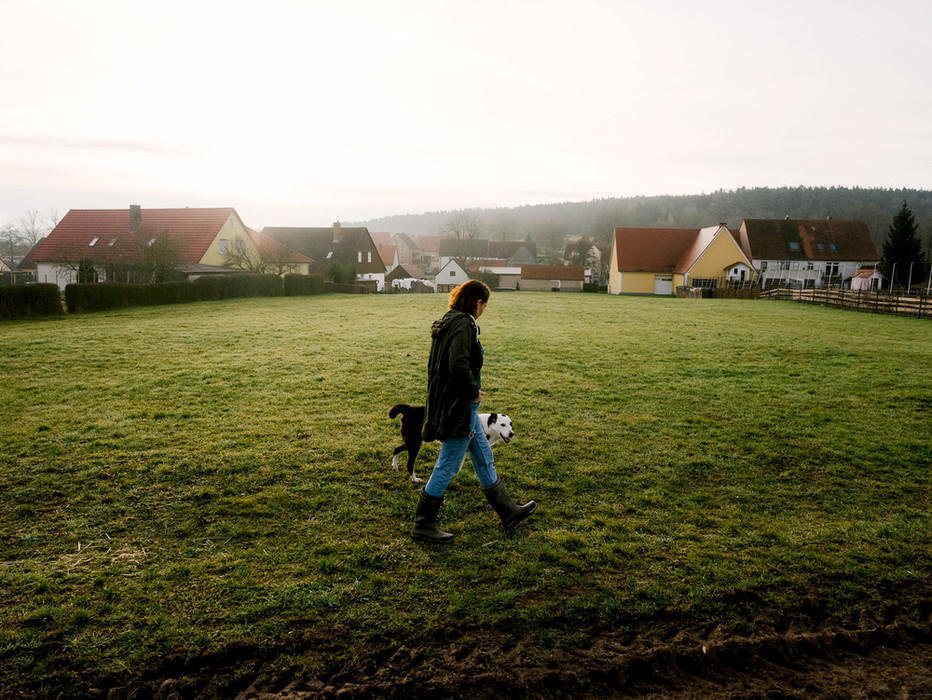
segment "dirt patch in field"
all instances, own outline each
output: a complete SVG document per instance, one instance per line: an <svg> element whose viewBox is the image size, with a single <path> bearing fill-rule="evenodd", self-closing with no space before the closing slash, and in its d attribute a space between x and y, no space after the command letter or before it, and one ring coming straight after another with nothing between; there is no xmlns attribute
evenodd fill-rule
<svg viewBox="0 0 932 700"><path fill-rule="evenodd" d="M680 629L673 623L652 626L652 632L618 631L595 627L560 630L560 642L546 649L527 638L482 629L450 630L404 644L373 645L365 653L318 677L304 677L294 668L282 668L276 651L243 647L182 664L169 661L141 677L84 689L79 695L128 699L239 698L243 700L308 700L319 698L500 698L505 697L776 698L932 698L932 603L924 601L907 605L891 602L876 611L865 611L846 624L819 619L818 604L772 621L756 619L754 634L740 635L720 625ZM289 646L290 657L305 655L325 668L328 658L343 658L340 630L328 639L307 637Z"/></svg>

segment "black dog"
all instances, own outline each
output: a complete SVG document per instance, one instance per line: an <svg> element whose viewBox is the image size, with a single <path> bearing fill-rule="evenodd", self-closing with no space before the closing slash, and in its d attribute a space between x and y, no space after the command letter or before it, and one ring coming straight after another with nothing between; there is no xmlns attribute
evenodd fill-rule
<svg viewBox="0 0 932 700"><path fill-rule="evenodd" d="M408 454L407 469L411 482L419 483L423 481L414 474L414 464L422 443L421 433L425 417L425 407L399 404L392 407L389 412L389 417L394 418L401 413L401 431L403 444L395 448L393 455L392 466L394 470L398 471L399 454L407 450ZM494 413L486 414L478 414L490 446L500 442L509 443L515 435L510 417L506 415Z"/></svg>

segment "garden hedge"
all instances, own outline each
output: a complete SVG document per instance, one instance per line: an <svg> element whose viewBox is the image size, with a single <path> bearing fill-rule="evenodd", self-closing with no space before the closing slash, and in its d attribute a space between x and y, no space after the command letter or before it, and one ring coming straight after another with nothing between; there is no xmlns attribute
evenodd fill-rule
<svg viewBox="0 0 932 700"><path fill-rule="evenodd" d="M56 284L30 284L21 286L0 287L0 319L9 319L33 316L49 316L63 313L60 290Z"/></svg>

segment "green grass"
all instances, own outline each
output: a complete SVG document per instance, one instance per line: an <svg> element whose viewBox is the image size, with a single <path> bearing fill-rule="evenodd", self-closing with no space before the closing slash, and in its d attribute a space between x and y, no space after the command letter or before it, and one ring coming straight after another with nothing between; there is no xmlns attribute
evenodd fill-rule
<svg viewBox="0 0 932 700"><path fill-rule="evenodd" d="M513 536L501 533L472 473L461 472L448 492L440 526L456 533L456 544L438 550L408 539L418 488L388 468L399 431L386 412L394 402L423 402L429 324L445 310L445 295L284 298L189 305L0 324L0 692L47 693L247 643L286 652L302 636L337 638L347 659L373 639L396 640L455 624L516 630L552 645L584 623L645 629L660 619L721 620L748 630L761 612L787 610L816 595L831 615L844 616L899 589L924 600L931 595L932 327L927 322L766 301L701 301L519 292L495 295L483 320L485 409L510 413L519 437L510 445L496 447L496 465L516 499L536 498L542 506ZM427 477L436 445L423 449L419 473ZM334 658L304 664L339 664Z"/></svg>

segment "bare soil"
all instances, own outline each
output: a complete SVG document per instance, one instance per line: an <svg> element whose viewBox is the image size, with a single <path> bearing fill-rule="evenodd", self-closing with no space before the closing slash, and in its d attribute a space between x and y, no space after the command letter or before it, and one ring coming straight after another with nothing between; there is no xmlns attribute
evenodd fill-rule
<svg viewBox="0 0 932 700"><path fill-rule="evenodd" d="M846 623L822 618L820 601L808 601L797 611L770 619L756 619L753 634L741 635L720 624L685 629L672 622L653 624L650 632L589 627L559 630L558 641L545 648L528 635L519 636L496 630L448 629L429 637L413 635L409 643L376 644L348 662L342 642L350 630L335 630L330 638L306 636L289 644L290 667L282 667L278 650L243 647L195 660L168 660L134 678L115 679L79 690L76 697L104 697L110 700L153 698L160 700L235 698L246 700L310 700L318 698L490 698L532 697L601 698L610 697L695 699L702 698L932 698L932 602L902 600L861 612ZM312 663L305 666L334 669L316 677L303 677L293 660L304 656Z"/></svg>

